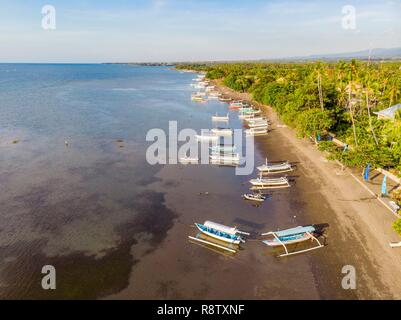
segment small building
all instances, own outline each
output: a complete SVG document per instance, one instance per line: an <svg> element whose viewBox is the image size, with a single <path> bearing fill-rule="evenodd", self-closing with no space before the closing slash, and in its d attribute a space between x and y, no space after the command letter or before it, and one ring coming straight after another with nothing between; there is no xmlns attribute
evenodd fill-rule
<svg viewBox="0 0 401 320"><path fill-rule="evenodd" d="M398 110L401 110L401 103L377 112L373 112L378 116L378 119L382 119L393 120L395 119L395 116Z"/></svg>

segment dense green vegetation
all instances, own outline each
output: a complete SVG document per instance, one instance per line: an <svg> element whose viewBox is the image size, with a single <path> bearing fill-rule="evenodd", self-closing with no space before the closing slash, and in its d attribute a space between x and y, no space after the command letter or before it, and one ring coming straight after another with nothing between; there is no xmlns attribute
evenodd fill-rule
<svg viewBox="0 0 401 320"><path fill-rule="evenodd" d="M401 114L394 120L378 120L374 112L401 102L401 62L365 62L353 60L348 62L328 63L319 62L303 63L238 63L199 65L183 65L177 67L206 71L208 79L219 79L228 87L237 91L250 93L256 101L273 107L285 123L296 128L301 136L319 137L328 132L334 133L337 138L350 146L347 152L328 144L324 146L336 158L351 166L364 166L368 161L374 166L401 170Z"/></svg>

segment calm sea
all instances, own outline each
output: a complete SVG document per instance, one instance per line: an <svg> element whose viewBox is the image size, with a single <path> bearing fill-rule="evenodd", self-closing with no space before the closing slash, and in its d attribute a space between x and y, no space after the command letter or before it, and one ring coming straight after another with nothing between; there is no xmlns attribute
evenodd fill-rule
<svg viewBox="0 0 401 320"><path fill-rule="evenodd" d="M137 234L151 234L150 246L155 247L162 241L177 215L163 205L163 193L151 191L148 185L157 180L154 175L162 168L146 164L145 153L149 143L145 141L147 130L154 128L168 129L168 120L177 120L179 128L210 128L210 115L216 112L226 112L226 106L218 101L200 105L190 101L190 84L193 74L183 74L165 67L143 67L122 65L0 64L0 277L0 297L57 297L76 298L99 297L118 291L127 285L129 273L136 258L130 254L130 247L137 242ZM41 267L47 264L55 265L59 279L57 293L50 293L40 289Z"/></svg>
<svg viewBox="0 0 401 320"><path fill-rule="evenodd" d="M123 65L0 64L0 298L65 298L75 299L98 298L208 298L233 299L316 298L350 297L339 287L340 267L333 246L316 253L279 261L256 240L249 241L236 256L228 256L189 242L188 235L197 235L193 223L211 220L250 231L254 234L312 222L321 223L326 221L320 209L324 202L319 192L303 194L301 190L318 190L317 186L299 171L292 188L276 192L258 209L241 200L241 194L248 191L248 176L235 176L234 169L212 166L148 165L145 154L150 143L145 140L147 131L156 127L167 130L170 119L178 122L178 129L191 128L196 130L212 127L211 115L227 113L227 105L216 100L201 104L190 101L192 74L178 72L165 67L143 67ZM288 160L297 162L298 157L289 144L273 129L269 136L256 138L255 162L260 164L267 155L270 160ZM42 290L42 267L50 264L56 268L56 290ZM242 128L235 112L230 112L230 127ZM325 209L326 218L331 212Z"/></svg>

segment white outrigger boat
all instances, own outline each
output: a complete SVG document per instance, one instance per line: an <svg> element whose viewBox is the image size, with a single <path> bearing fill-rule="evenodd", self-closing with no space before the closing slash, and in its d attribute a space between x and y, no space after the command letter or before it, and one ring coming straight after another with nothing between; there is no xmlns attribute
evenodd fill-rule
<svg viewBox="0 0 401 320"><path fill-rule="evenodd" d="M179 157L179 162L183 164L198 164L199 162L199 158L195 157L181 157L180 159Z"/></svg>
<svg viewBox="0 0 401 320"><path fill-rule="evenodd" d="M254 116L250 114L241 114L237 117L240 119L246 121L248 121L254 118Z"/></svg>
<svg viewBox="0 0 401 320"><path fill-rule="evenodd" d="M217 145L209 148L212 152L213 153L232 153L236 150L236 146L234 145Z"/></svg>
<svg viewBox="0 0 401 320"><path fill-rule="evenodd" d="M214 116L212 116L212 121L216 121L217 122L219 121L224 122L228 122L229 120L229 115L228 112L226 116L218 116L217 114Z"/></svg>
<svg viewBox="0 0 401 320"><path fill-rule="evenodd" d="M263 173L281 173L293 171L294 169L290 163L288 161L280 163L268 163L267 159L266 158L266 163L262 165L257 167L257 170Z"/></svg>
<svg viewBox="0 0 401 320"><path fill-rule="evenodd" d="M220 138L219 137L212 133L207 134L195 135L196 139L201 142L204 141L216 141Z"/></svg>
<svg viewBox="0 0 401 320"><path fill-rule="evenodd" d="M262 178L262 176L258 177L259 178L249 180L249 181L252 186L251 190L269 189L286 188L290 187L289 181L288 181L287 177L271 178Z"/></svg>
<svg viewBox="0 0 401 320"><path fill-rule="evenodd" d="M281 257L301 253L324 247L324 245L317 238L318 234L315 225L310 225L308 226L300 226L293 228L280 231L263 233L261 236L265 236L269 235L274 238L266 240L261 241L266 245L272 247L277 247L282 246L286 252L277 256ZM308 240L316 241L317 245L311 248L290 252L287 247L287 245L303 242Z"/></svg>
<svg viewBox="0 0 401 320"><path fill-rule="evenodd" d="M252 121L248 122L247 126L248 125L251 128L261 128L259 127L266 128L267 130L268 126L268 122L265 120L261 120L259 121Z"/></svg>
<svg viewBox="0 0 401 320"><path fill-rule="evenodd" d="M259 202L263 202L265 201L267 197L261 193L251 193L247 194L243 194L243 196L242 197L247 200Z"/></svg>
<svg viewBox="0 0 401 320"><path fill-rule="evenodd" d="M225 162L238 162L240 161L240 157L238 153L234 154L233 152L232 154L226 153L216 153L214 152L209 156L210 160L220 162L220 161Z"/></svg>
<svg viewBox="0 0 401 320"><path fill-rule="evenodd" d="M262 126L264 127L259 127L247 129L245 131L246 136L250 136L267 135L268 133L268 131L267 126Z"/></svg>
<svg viewBox="0 0 401 320"><path fill-rule="evenodd" d="M244 102L240 100L236 100L238 101L231 101L229 105L229 108L232 109L241 109L246 106L247 106L247 103Z"/></svg>
<svg viewBox="0 0 401 320"><path fill-rule="evenodd" d="M256 116L250 115L249 117L244 119L246 122L253 122L265 120L268 121L267 118L266 118L262 116Z"/></svg>
<svg viewBox="0 0 401 320"><path fill-rule="evenodd" d="M233 132L233 130L229 128L214 128L210 130L210 131L217 136L232 136Z"/></svg>
<svg viewBox="0 0 401 320"><path fill-rule="evenodd" d="M204 102L205 100L204 96L201 94L195 93L197 94L192 94L191 96L191 100L197 102Z"/></svg>
<svg viewBox="0 0 401 320"><path fill-rule="evenodd" d="M196 223L194 224L199 230L201 232L208 236L227 243L239 245L241 243L245 243L245 240L239 235L250 235L249 233L241 231L236 227L231 227L210 221L205 221L204 224Z"/></svg>

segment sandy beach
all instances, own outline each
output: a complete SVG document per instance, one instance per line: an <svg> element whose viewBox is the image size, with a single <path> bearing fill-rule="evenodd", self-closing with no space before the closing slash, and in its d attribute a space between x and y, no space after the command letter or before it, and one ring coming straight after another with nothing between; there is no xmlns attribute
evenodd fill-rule
<svg viewBox="0 0 401 320"><path fill-rule="evenodd" d="M349 168L343 172L337 163L325 160L323 153L317 150L316 146L305 139L297 139L295 130L282 125L277 115L271 107L253 102L249 94L235 92L223 86L218 86L221 92L235 99L245 99L262 108L273 124L274 138L279 137L285 141L288 149L296 153L301 163L302 176L307 180L311 180L318 186L317 190L306 182L303 192L307 198L309 194L319 192L322 196L320 205L326 200L333 215L328 215L325 207L319 205L319 200L315 201L316 213L330 223L330 247L336 251L340 259L347 263L347 256L352 257L359 277L359 287L363 286L363 290L356 290L359 298L387 299L392 298L401 299L401 254L399 250L390 248L389 242L398 241L399 237L391 227L392 222L397 218L366 190L349 174L353 172ZM318 218L313 215L311 210L311 217Z"/></svg>

